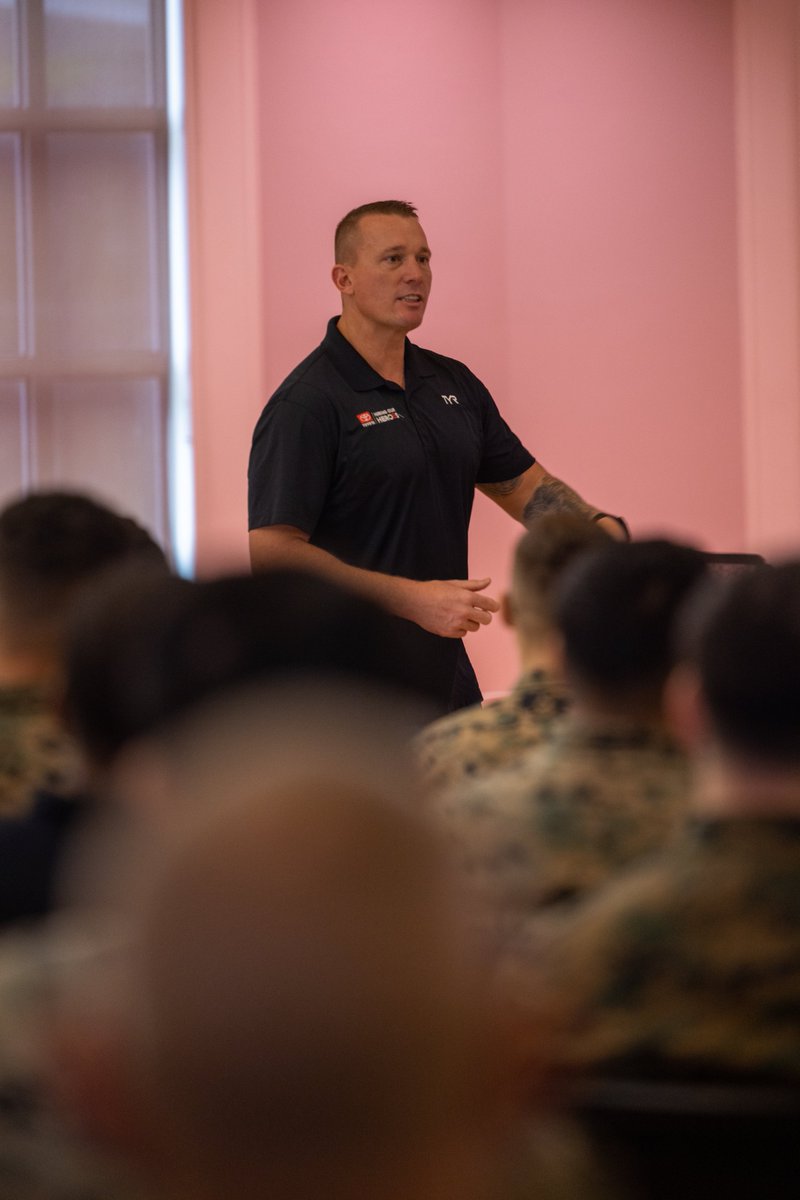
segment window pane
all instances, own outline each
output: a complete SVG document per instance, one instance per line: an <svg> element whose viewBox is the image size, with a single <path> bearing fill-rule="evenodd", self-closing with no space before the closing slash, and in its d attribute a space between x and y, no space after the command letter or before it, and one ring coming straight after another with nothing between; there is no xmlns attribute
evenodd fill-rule
<svg viewBox="0 0 800 1200"><path fill-rule="evenodd" d="M17 58L16 15L16 0L0 0L0 107L13 107L19 103L19 72Z"/></svg>
<svg viewBox="0 0 800 1200"><path fill-rule="evenodd" d="M44 0L45 72L47 100L51 106L144 106L154 104L152 49L153 42L150 27L150 6L148 0Z"/></svg>
<svg viewBox="0 0 800 1200"><path fill-rule="evenodd" d="M52 384L47 394L37 395L35 410L35 454L39 484L77 487L86 490L139 519L162 543L166 542L164 459L164 408L162 387L157 379L65 379Z"/></svg>
<svg viewBox="0 0 800 1200"><path fill-rule="evenodd" d="M143 133L54 133L45 138L45 192L41 216L41 257L37 271L39 347L71 358L123 351L163 351L159 298L165 253L161 253L158 236L161 192L156 174L154 134Z"/></svg>
<svg viewBox="0 0 800 1200"><path fill-rule="evenodd" d="M20 342L21 326L20 315L22 310L18 251L19 225L18 198L21 194L19 173L21 168L20 140L17 134L0 134L0 232L0 355L17 355L21 349Z"/></svg>
<svg viewBox="0 0 800 1200"><path fill-rule="evenodd" d="M0 380L0 506L4 504L21 490L27 481L27 459L24 420L24 389L21 380Z"/></svg>

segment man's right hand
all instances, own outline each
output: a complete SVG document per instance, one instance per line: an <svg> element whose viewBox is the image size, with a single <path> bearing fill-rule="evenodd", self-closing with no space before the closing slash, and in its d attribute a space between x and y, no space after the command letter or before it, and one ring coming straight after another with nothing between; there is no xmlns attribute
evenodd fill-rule
<svg viewBox="0 0 800 1200"><path fill-rule="evenodd" d="M403 614L429 632L445 637L460 638L491 622L493 613L499 610L499 602L491 596L482 593L491 582L490 578L474 580L458 580L404 581L411 585L408 611Z"/></svg>
<svg viewBox="0 0 800 1200"><path fill-rule="evenodd" d="M471 580L437 580L421 581L379 573L346 564L326 551L310 543L308 533L292 526L270 526L252 530L249 535L253 570L267 570L279 567L315 570L344 587L350 587L399 616L414 622L429 632L443 637L460 638L491 622L492 614L501 607L496 599L482 593L491 582L490 578Z"/></svg>

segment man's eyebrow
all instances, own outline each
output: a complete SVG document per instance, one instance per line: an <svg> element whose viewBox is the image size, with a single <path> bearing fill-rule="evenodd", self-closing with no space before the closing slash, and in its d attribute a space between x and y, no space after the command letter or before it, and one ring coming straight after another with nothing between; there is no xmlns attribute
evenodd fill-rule
<svg viewBox="0 0 800 1200"><path fill-rule="evenodd" d="M381 251L382 254L386 254L400 252L405 252L408 247L404 244L397 244L397 245L386 247ZM430 256L431 251L425 244L416 251L417 254L424 253Z"/></svg>

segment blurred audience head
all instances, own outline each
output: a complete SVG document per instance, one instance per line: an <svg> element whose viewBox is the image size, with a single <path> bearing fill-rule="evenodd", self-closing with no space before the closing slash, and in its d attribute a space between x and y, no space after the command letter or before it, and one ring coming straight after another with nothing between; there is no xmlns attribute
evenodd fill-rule
<svg viewBox="0 0 800 1200"><path fill-rule="evenodd" d="M204 700L244 682L306 677L369 682L399 693L420 706L420 722L428 718L423 667L398 640L397 623L383 609L318 575L283 569L256 575L234 575L192 583L177 578L135 577L128 571L117 572L85 597L75 614L68 646L66 711L69 723L98 767L107 768L126 743L151 731Z"/></svg>
<svg viewBox="0 0 800 1200"><path fill-rule="evenodd" d="M34 492L7 505L0 513L0 650L7 659L46 670L60 657L65 618L80 591L114 563L129 561L166 573L169 569L163 552L142 525L82 493L63 491Z"/></svg>
<svg viewBox="0 0 800 1200"><path fill-rule="evenodd" d="M607 544L611 539L596 523L572 513L551 513L535 519L515 545L510 592L504 597L503 614L508 624L514 627L523 645L536 642L552 633L554 622L554 596L557 583L568 564L587 549Z"/></svg>
<svg viewBox="0 0 800 1200"><path fill-rule="evenodd" d="M62 1070L94 1135L122 1146L161 1181L162 1195L210 1200L231 1196L386 1198L480 1196L507 1114L502 1044L486 970L444 848L415 801L416 782L407 759L404 717L376 693L353 694L344 684L323 692L285 685L212 703L137 750L139 763L128 762L117 784L130 809L140 811L160 796L176 822L145 850L126 832L115 864L104 851L105 880L113 880L127 935L107 964L79 972L63 1003L61 1028L74 1052L62 1055Z"/></svg>
<svg viewBox="0 0 800 1200"><path fill-rule="evenodd" d="M800 562L795 561L773 566L762 565L740 574L719 589L699 596L682 623L682 650L698 675L701 695L714 740L730 757L793 772L800 769Z"/></svg>
<svg viewBox="0 0 800 1200"><path fill-rule="evenodd" d="M590 697L603 705L643 716L655 716L661 709L663 688L674 662L674 627L679 610L706 575L706 560L701 550L660 538L626 543L611 542L586 554L565 572L556 600L556 620L563 642L566 673L578 700Z"/></svg>

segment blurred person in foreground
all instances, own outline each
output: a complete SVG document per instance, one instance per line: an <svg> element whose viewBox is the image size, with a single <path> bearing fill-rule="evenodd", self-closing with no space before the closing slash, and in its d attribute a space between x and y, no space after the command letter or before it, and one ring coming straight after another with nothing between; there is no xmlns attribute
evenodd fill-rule
<svg viewBox="0 0 800 1200"><path fill-rule="evenodd" d="M81 801L81 818L64 827L50 854L36 864L37 889L48 899L38 916L56 909L55 929L75 905L69 863L83 837L99 837L118 810L110 783L120 761L135 743L245 683L274 682L273 712L259 706L264 738L281 718L283 686L293 679L329 681L330 722L335 721L338 701L334 688L368 683L404 700L409 723L401 725L407 739L430 715L413 660L396 646L393 622L381 608L324 579L298 571L279 571L193 582L126 563L104 573L73 607L65 636L65 717L86 761L88 797ZM115 1164L90 1153L82 1138L74 1136L48 1103L42 1087L42 1038L36 1024L40 991L49 974L48 955L61 953L61 940L42 928L39 936L0 941L0 1092L7 1100L0 1108L0 1200L73 1200L103 1200L107 1194L127 1195L133 1183ZM173 796L146 800L144 787L138 793L153 824L148 837L157 839L161 825L170 820ZM374 721L366 719L362 733L366 747L378 736ZM308 739L313 743L316 726L309 713Z"/></svg>
<svg viewBox="0 0 800 1200"><path fill-rule="evenodd" d="M423 725L433 710L433 695L428 688L422 657L415 658L400 639L396 625L383 608L343 586L301 569L272 569L255 576L233 574L191 583L179 579L135 578L126 569L116 572L75 611L68 641L65 700L66 717L102 785L102 779L125 746L203 702L245 683L304 679L373 684L418 705L418 724Z"/></svg>
<svg viewBox="0 0 800 1200"><path fill-rule="evenodd" d="M689 778L687 758L666 726L662 692L673 663L672 638L675 615L706 573L705 559L701 551L659 539L627 544L611 543L586 552L567 569L557 591L555 619L562 643L564 674L574 705L547 740L507 768L469 786L456 787L434 800L440 818L457 844L463 867L476 890L488 901L489 920L498 918L508 937L525 914L576 901L631 862L665 844L681 825L688 809Z"/></svg>
<svg viewBox="0 0 800 1200"><path fill-rule="evenodd" d="M125 562L136 575L151 573L168 578L170 570L163 552L143 526L83 494L54 491L33 493L8 505L0 514L0 926L41 916L51 905L50 877L64 839L84 814L87 801L84 755L62 720L64 658L68 624L74 608L111 568Z"/></svg>
<svg viewBox="0 0 800 1200"><path fill-rule="evenodd" d="M0 1197L4 1200L47 1200L78 1197L85 1200L126 1194L116 1172L107 1173L92 1155L90 1163L42 1098L43 1044L39 1023L42 953L31 931L50 912L55 901L55 881L62 854L94 809L88 786L86 755L63 721L64 656L73 609L116 567L126 563L134 577L172 578L165 554L140 523L79 492L54 490L31 493L7 504L0 514L0 929Z"/></svg>
<svg viewBox="0 0 800 1200"><path fill-rule="evenodd" d="M0 826L0 864L5 846L21 849L36 841L30 852L7 864L6 879L0 879L0 927L13 916L43 917L64 900L60 879L75 840L81 837L85 823L109 808L108 779L125 748L211 699L248 682L326 679L344 685L367 682L405 700L420 726L430 715L423 679L412 658L400 648L393 620L377 605L315 574L280 569L257 576L231 575L194 583L165 572L142 571L140 564L126 562L110 570L74 604L64 641L63 715L85 762L86 790L72 818L47 840L47 853L32 853L44 840L40 812ZM3 897L24 866L26 887L40 898L37 908L14 914L4 912Z"/></svg>
<svg viewBox="0 0 800 1200"><path fill-rule="evenodd" d="M111 563L135 556L166 565L163 553L141 525L78 492L39 491L9 502L0 513L0 817L29 810L35 792L41 788L62 792L77 791L81 784L80 764L75 748L57 718L58 690L61 678L64 628L69 609L82 588Z"/></svg>
<svg viewBox="0 0 800 1200"><path fill-rule="evenodd" d="M684 636L687 662L679 667L668 691L674 720L692 749L696 779L692 818L675 846L601 894L569 921L553 949L552 981L555 1003L569 1018L561 1056L574 1067L633 1075L723 1079L727 1076L800 1082L800 561L774 567L762 566L730 583L718 601L698 602L688 615Z"/></svg>
<svg viewBox="0 0 800 1200"><path fill-rule="evenodd" d="M415 782L407 750L408 716L379 693L353 697L344 687L321 693L282 688L263 695L250 693L205 710L119 760L118 801L144 818L144 841L125 828L116 848L79 866L95 931L111 922L106 951L71 975L66 960L54 1029L62 1096L98 1142L110 1145L138 1167L148 1195L169 1200L335 1197L339 1200L487 1197L513 1108L510 1060L501 1015L445 849L413 799ZM156 806L173 814L154 840L149 815Z"/></svg>
<svg viewBox="0 0 800 1200"><path fill-rule="evenodd" d="M569 706L568 691L560 673L553 616L553 597L558 579L568 564L583 550L609 541L609 536L594 522L573 513L554 513L534 519L515 547L510 591L501 598L501 617L515 631L522 674L508 695L484 705L474 705L438 719L424 729L417 740L418 759L428 786L439 789L483 776L503 766L509 765L539 743Z"/></svg>

